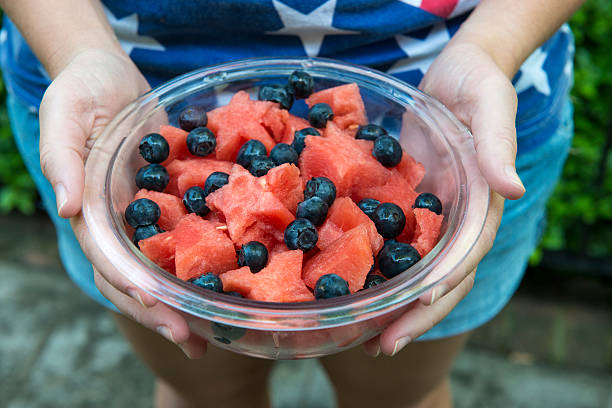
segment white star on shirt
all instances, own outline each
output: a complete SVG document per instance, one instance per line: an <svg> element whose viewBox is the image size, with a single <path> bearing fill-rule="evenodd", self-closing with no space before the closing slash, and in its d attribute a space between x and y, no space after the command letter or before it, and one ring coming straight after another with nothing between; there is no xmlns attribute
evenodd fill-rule
<svg viewBox="0 0 612 408"><path fill-rule="evenodd" d="M395 38L399 46L408 57L397 61L387 72L392 74L395 73L419 69L424 75L435 58L448 42L450 38L445 22L441 22L434 25L425 39L417 39L404 35L396 35Z"/></svg>
<svg viewBox="0 0 612 408"><path fill-rule="evenodd" d="M538 48L527 59L520 68L521 75L515 86L517 94L526 90L533 86L539 93L546 95L550 95L550 87L547 74L543 67L547 57L547 53Z"/></svg>
<svg viewBox="0 0 612 408"><path fill-rule="evenodd" d="M305 52L310 58L318 55L325 35L352 34L357 34L357 32L335 28L332 25L335 8L337 0L329 0L307 14L304 14L286 5L278 0L273 0L273 4L284 26L282 29L272 32L267 32L267 34L280 35L295 35L299 37L303 45Z"/></svg>
<svg viewBox="0 0 612 408"><path fill-rule="evenodd" d="M118 38L121 46L129 56L134 48L145 49L157 51L165 51L165 47L162 45L152 37L138 35L138 28L139 22L137 13L126 16L118 20L108 8L104 7L105 13L110 24Z"/></svg>

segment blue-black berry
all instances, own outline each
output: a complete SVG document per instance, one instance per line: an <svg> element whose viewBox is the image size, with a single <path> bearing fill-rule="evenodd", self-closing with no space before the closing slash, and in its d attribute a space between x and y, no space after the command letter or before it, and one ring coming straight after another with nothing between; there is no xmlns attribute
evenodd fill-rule
<svg viewBox="0 0 612 408"><path fill-rule="evenodd" d="M266 247L262 243L255 241L250 241L242 246L238 253L238 265L242 267L244 266L248 266L252 273L257 273L267 266L268 260L268 252Z"/></svg>
<svg viewBox="0 0 612 408"><path fill-rule="evenodd" d="M311 125L316 128L324 128L328 120L332 120L334 116L333 112L331 108L328 104L324 103L317 103L311 107L308 113L308 119Z"/></svg>
<svg viewBox="0 0 612 408"><path fill-rule="evenodd" d="M260 88L258 96L258 99L264 101L269 101L278 102L281 108L288 110L291 109L293 102L293 96L285 86L279 85L268 85Z"/></svg>
<svg viewBox="0 0 612 408"><path fill-rule="evenodd" d="M206 203L206 195L204 189L198 186L193 186L186 191L183 198L183 202L186 208L190 213L194 213L200 216L204 216L208 214L210 210Z"/></svg>
<svg viewBox="0 0 612 408"><path fill-rule="evenodd" d="M380 205L380 201L375 199L369 198L363 198L357 205L371 220L373 217L374 212L379 205Z"/></svg>
<svg viewBox="0 0 612 408"><path fill-rule="evenodd" d="M386 278L390 279L400 274L418 262L421 258L417 250L409 244L398 242L394 240L387 240L378 255L378 263L380 271Z"/></svg>
<svg viewBox="0 0 612 408"><path fill-rule="evenodd" d="M279 166L283 164L288 163L298 165L298 155L294 148L288 144L282 143L278 143L271 151L269 157L274 161L275 165Z"/></svg>
<svg viewBox="0 0 612 408"><path fill-rule="evenodd" d="M143 198L134 201L128 205L125 211L125 218L129 225L135 228L142 226L151 225L157 223L160 217L161 213L160 207L153 201L147 198Z"/></svg>
<svg viewBox="0 0 612 408"><path fill-rule="evenodd" d="M179 115L178 120L179 127L185 131L189 132L196 128L201 127L205 127L207 124L207 115L204 109L197 107L188 107L182 111Z"/></svg>
<svg viewBox="0 0 612 408"><path fill-rule="evenodd" d="M233 341L238 340L243 337L246 332L245 328L227 325L221 323L213 322L210 324L215 335L214 339L220 342L225 344L229 344Z"/></svg>
<svg viewBox="0 0 612 408"><path fill-rule="evenodd" d="M310 179L307 183L305 187L304 194L304 198L307 199L316 196L320 198L324 201L330 206L332 205L336 197L336 189L334 183L329 179L325 177L315 177Z"/></svg>
<svg viewBox="0 0 612 408"><path fill-rule="evenodd" d="M191 154L198 156L205 156L209 155L214 152L216 145L216 138L212 131L205 127L197 127L190 132L187 137L187 147Z"/></svg>
<svg viewBox="0 0 612 408"><path fill-rule="evenodd" d="M252 175L256 177L260 177L266 175L268 171L275 167L275 163L271 158L264 156L258 156L253 158L250 165L248 170Z"/></svg>
<svg viewBox="0 0 612 408"><path fill-rule="evenodd" d="M139 147L139 151L142 157L149 163L160 163L167 159L169 155L169 145L166 139L161 135L157 133L150 133L142 138Z"/></svg>
<svg viewBox="0 0 612 408"><path fill-rule="evenodd" d="M355 138L364 140L375 141L379 136L388 135L388 132L382 127L378 125L374 124L369 124L360 127L357 132Z"/></svg>
<svg viewBox="0 0 612 408"><path fill-rule="evenodd" d="M162 192L166 187L169 181L169 176L165 168L159 164L150 164L139 169L136 175L135 181L138 188Z"/></svg>
<svg viewBox="0 0 612 408"><path fill-rule="evenodd" d="M207 273L195 278L189 280L189 282L201 288L213 291L219 293L223 293L223 283L219 277L212 273Z"/></svg>
<svg viewBox="0 0 612 408"><path fill-rule="evenodd" d="M229 174L222 172L212 172L207 178L204 185L204 193L206 197L211 193L217 190L225 185L229 183Z"/></svg>
<svg viewBox="0 0 612 408"><path fill-rule="evenodd" d="M405 215L401 208L395 204L391 203L381 203L375 210L372 216L372 219L376 227L379 234L384 238L389 239L394 238L402 232L406 223Z"/></svg>
<svg viewBox="0 0 612 408"><path fill-rule="evenodd" d="M375 158L385 167L393 167L400 163L403 153L400 143L394 138L388 135L384 135L377 138L374 142L372 153Z"/></svg>
<svg viewBox="0 0 612 408"><path fill-rule="evenodd" d="M139 248L139 240L143 240L158 234L164 232L157 224L151 224L153 225L140 226L135 229L132 239L133 243Z"/></svg>
<svg viewBox="0 0 612 408"><path fill-rule="evenodd" d="M325 220L327 216L329 207L328 207L327 203L317 196L312 196L314 197L309 198L298 204L297 208L296 217L299 218L304 218L309 220L316 226L321 225Z"/></svg>
<svg viewBox="0 0 612 408"><path fill-rule="evenodd" d="M305 128L294 132L294 138L292 144L292 146L299 156L305 147L305 138L308 136L321 136L318 130L311 127L309 128Z"/></svg>
<svg viewBox="0 0 612 408"><path fill-rule="evenodd" d="M237 156L236 163L247 169L249 168L252 161L254 157L263 156L267 156L267 151L265 146L260 140L251 139L244 143L239 150Z"/></svg>
<svg viewBox="0 0 612 408"><path fill-rule="evenodd" d="M297 98L305 98L311 95L313 91L314 85L314 80L309 74L302 70L296 70L290 74L288 81L288 86L291 93Z"/></svg>
<svg viewBox="0 0 612 408"><path fill-rule="evenodd" d="M339 275L331 273L333 274L327 274L320 277L315 284L314 289L314 294L316 299L327 299L351 294L350 293L348 283L342 278Z"/></svg>
<svg viewBox="0 0 612 408"><path fill-rule="evenodd" d="M379 275L367 275L366 280L364 285L364 289L368 289L378 285L385 282L387 280L386 279Z"/></svg>
<svg viewBox="0 0 612 408"><path fill-rule="evenodd" d="M284 240L288 248L293 250L298 249L306 252L315 247L318 240L318 234L316 229L312 222L306 219L298 218L288 225L284 232Z"/></svg>
<svg viewBox="0 0 612 408"><path fill-rule="evenodd" d="M434 194L430 193L421 193L416 199L413 208L425 208L439 215L441 214L442 210L442 205L440 200Z"/></svg>
<svg viewBox="0 0 612 408"><path fill-rule="evenodd" d="M228 292L223 292L223 294L234 297L240 298L244 298L243 295L238 292L234 291L230 291Z"/></svg>

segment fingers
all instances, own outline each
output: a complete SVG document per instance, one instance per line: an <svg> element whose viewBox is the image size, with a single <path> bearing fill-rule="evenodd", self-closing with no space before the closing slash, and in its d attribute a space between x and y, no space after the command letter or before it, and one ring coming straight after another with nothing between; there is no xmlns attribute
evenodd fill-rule
<svg viewBox="0 0 612 408"><path fill-rule="evenodd" d="M469 293L473 286L475 274L475 269L452 290L438 301L432 305L418 304L392 323L379 337L380 348L383 353L390 356L397 354L401 349L430 329L448 315L453 308Z"/></svg>
<svg viewBox="0 0 612 408"><path fill-rule="evenodd" d="M363 346L364 352L372 357L376 357L379 355L381 351L379 343L379 335L374 338L369 340L363 344Z"/></svg>
<svg viewBox="0 0 612 408"><path fill-rule="evenodd" d="M515 169L515 160L517 151L515 122L517 107L517 98L515 89L507 79L501 75L491 75L483 80L473 100L474 105L470 121L470 125L474 138L479 166L483 175L493 190L508 199L518 199L524 194L525 189Z"/></svg>

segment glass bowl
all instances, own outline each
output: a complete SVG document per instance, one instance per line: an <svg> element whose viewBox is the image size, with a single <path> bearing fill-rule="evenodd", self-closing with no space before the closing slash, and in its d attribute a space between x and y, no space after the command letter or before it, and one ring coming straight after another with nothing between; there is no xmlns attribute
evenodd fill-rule
<svg viewBox="0 0 612 408"><path fill-rule="evenodd" d="M201 69L177 78L158 87L133 102L114 118L96 141L86 162L86 182L83 209L86 223L100 250L110 264L137 286L183 314L192 331L218 346L241 354L272 359L310 358L331 354L356 346L377 335L405 311L411 302L451 273L472 248L481 232L488 209L489 189L477 167L472 135L441 103L417 89L390 76L368 68L331 60L311 58L267 58L244 60ZM176 125L179 112L187 106L199 105L208 110L227 103L235 91L244 90L255 96L260 85L272 83L285 83L289 74L296 69L305 69L315 80L316 90L353 82L359 85L370 122L382 124L392 135L398 137L405 151L424 164L427 172L417 191L435 193L442 200L444 219L440 241L432 251L407 271L381 285L352 295L323 301L298 303L266 303L237 298L202 290L164 271L141 254L132 243L126 232L123 213L136 191L134 177L137 169L146 164L138 153L138 143L145 134L158 131L161 124ZM307 106L300 100L291 111L304 116Z"/></svg>

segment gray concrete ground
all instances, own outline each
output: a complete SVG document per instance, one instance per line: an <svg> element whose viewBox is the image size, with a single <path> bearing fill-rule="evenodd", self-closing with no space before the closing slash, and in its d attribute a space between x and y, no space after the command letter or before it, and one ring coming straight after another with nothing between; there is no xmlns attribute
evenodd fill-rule
<svg viewBox="0 0 612 408"><path fill-rule="evenodd" d="M108 314L82 294L66 277L58 260L53 228L44 217L0 217L0 400L0 407L14 408L73 407L151 407L152 401L153 377L131 352L129 347L117 332ZM510 304L498 317L475 333L454 367L452 381L457 408L498 407L612 408L612 331L611 288L594 283L570 282L572 296L560 297L550 296L551 291L563 293L564 288L548 284L520 290ZM328 385L324 373L319 370L316 361L296 362L279 362L271 376L272 399L275 407L324 407L323 403L312 396L321 395Z"/></svg>

